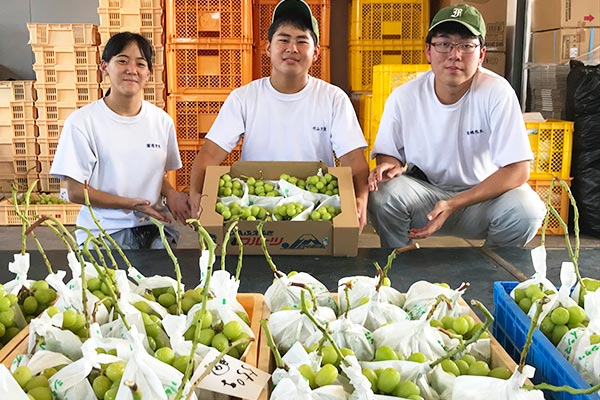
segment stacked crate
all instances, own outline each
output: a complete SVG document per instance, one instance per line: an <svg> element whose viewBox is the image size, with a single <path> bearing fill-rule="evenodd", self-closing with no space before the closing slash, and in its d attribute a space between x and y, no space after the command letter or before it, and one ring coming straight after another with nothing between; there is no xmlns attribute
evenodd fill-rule
<svg viewBox="0 0 600 400"><path fill-rule="evenodd" d="M381 64L426 64L425 43L429 22L429 0L352 0L349 33L349 83L351 92L367 92L372 90L372 67Z"/></svg>
<svg viewBox="0 0 600 400"><path fill-rule="evenodd" d="M204 142L204 138L215 119L224 101L232 90L248 83L252 80L252 0L168 0L166 4L166 44L168 83L167 111L174 119L183 167L168 176L171 182L178 190L185 190L189 185L191 166L199 149ZM241 157L241 142L222 164L229 165Z"/></svg>
<svg viewBox="0 0 600 400"><path fill-rule="evenodd" d="M41 190L47 192L60 192L60 180L50 177L49 173L60 135L65 120L71 112L101 97L98 47L100 40L97 26L90 24L27 24L30 34L30 43L35 56L35 62L33 66L37 79L34 85L37 95L36 105L38 113L37 125L39 130L37 141L40 151L38 157L41 169L39 174Z"/></svg>
<svg viewBox="0 0 600 400"><path fill-rule="evenodd" d="M153 70L150 79L146 84L143 91L143 98L161 108L165 109L166 88L165 84L166 80L164 53L163 5L164 0L99 0L98 14L100 19L99 31L103 45L116 33L127 31L140 34L150 41L154 49ZM107 76L102 83L102 89L106 92L111 85ZM104 50L101 46L100 53Z"/></svg>
<svg viewBox="0 0 600 400"><path fill-rule="evenodd" d="M266 47L268 39L268 30L271 24L273 12L280 0L255 0L253 13L254 19L254 48L253 79L270 76L271 72L271 61L266 52ZM319 24L319 35L320 55L309 70L311 76L330 82L330 24L331 0L305 0L309 6L313 15Z"/></svg>
<svg viewBox="0 0 600 400"><path fill-rule="evenodd" d="M37 113L34 103L36 95L33 85L34 81L0 81L0 190L4 193L9 193L14 183L19 191L24 191L38 179L38 172L39 166L37 160L39 149L37 142L37 128L35 124Z"/></svg>

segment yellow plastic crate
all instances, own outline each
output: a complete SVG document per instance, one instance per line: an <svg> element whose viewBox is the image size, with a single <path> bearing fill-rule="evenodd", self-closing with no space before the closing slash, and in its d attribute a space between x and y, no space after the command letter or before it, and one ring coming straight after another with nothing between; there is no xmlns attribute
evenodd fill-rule
<svg viewBox="0 0 600 400"><path fill-rule="evenodd" d="M546 122L527 122L526 127L531 148L534 154L534 159L531 164L530 179L545 179L549 180L553 177L558 177L564 179L570 177L574 123L570 121L554 120L549 120Z"/></svg>
<svg viewBox="0 0 600 400"><path fill-rule="evenodd" d="M419 40L424 42L428 31L429 21L429 0L390 0L352 0L349 35L349 41L360 40L402 39Z"/></svg>
<svg viewBox="0 0 600 400"><path fill-rule="evenodd" d="M568 224L569 209L570 203L567 192L558 182L555 182L550 198L550 201L552 205L557 211L564 222ZM532 189L537 192L544 204L547 200L548 191L550 188L551 180L535 179L530 179L528 182ZM546 232L547 235L560 235L564 234L564 231L556 217L552 214L550 214ZM568 185L570 188L571 178L563 179ZM538 233L541 234L541 227Z"/></svg>
<svg viewBox="0 0 600 400"><path fill-rule="evenodd" d="M373 97L371 93L365 93L360 95L359 102L359 122L363 131L364 136L367 143L367 147L364 153L370 169L374 168L376 165L376 161L370 159L370 154L372 150L376 133L372 131L372 99Z"/></svg>
<svg viewBox="0 0 600 400"><path fill-rule="evenodd" d="M383 64L374 66L373 69L372 91L373 95L372 104L372 113L375 118L380 119L384 108L385 102L394 89L430 70L431 66L428 64L412 64L408 65L396 64Z"/></svg>
<svg viewBox="0 0 600 400"><path fill-rule="evenodd" d="M30 223L35 222L41 215L49 215L54 217L62 223L66 225L74 225L82 205L68 203L66 204L44 205L30 205L28 212L27 218ZM23 225L15 210L14 205L7 202L0 203L0 225Z"/></svg>
<svg viewBox="0 0 600 400"><path fill-rule="evenodd" d="M372 91L373 68L375 65L386 64L423 64L427 63L425 55L425 40L362 40L364 41L350 42L349 47L349 82L351 91Z"/></svg>

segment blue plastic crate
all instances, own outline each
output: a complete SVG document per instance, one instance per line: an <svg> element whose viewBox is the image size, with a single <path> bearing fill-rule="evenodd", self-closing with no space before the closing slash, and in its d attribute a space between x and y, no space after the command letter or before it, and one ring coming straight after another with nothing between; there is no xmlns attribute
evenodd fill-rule
<svg viewBox="0 0 600 400"><path fill-rule="evenodd" d="M510 296L510 293L519 282L494 282L494 322L492 328L492 334L518 364L531 322L530 318L522 311ZM533 336L533 340L525 362L535 367L536 371L532 382L538 383L543 382L559 386L568 385L577 388L589 388L590 386L576 370L564 357L539 329L535 329ZM552 398L556 400L600 400L600 395L596 393L589 395L572 395L564 393L545 392L546 398Z"/></svg>

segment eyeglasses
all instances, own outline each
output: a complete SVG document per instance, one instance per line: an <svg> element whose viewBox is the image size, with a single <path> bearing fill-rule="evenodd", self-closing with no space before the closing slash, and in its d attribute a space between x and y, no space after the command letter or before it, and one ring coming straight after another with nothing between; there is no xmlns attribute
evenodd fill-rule
<svg viewBox="0 0 600 400"><path fill-rule="evenodd" d="M449 53L454 48L455 48L462 53L466 54L470 54L474 52L476 48L480 46L479 44L469 43L461 43L438 42L430 44L435 48L438 53Z"/></svg>

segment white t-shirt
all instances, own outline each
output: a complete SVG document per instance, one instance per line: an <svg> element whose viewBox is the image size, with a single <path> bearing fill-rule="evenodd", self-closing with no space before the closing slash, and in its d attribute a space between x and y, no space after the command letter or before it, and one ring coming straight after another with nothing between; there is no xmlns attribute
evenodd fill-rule
<svg viewBox="0 0 600 400"><path fill-rule="evenodd" d="M447 105L440 103L434 91L434 73L430 71L395 89L387 99L371 155L383 154L392 156L411 166L416 165L425 173L431 183L444 189L465 189L476 185L500 168L511 163L533 159L520 107L514 91L505 79L486 69L479 68L467 93L455 104Z"/></svg>
<svg viewBox="0 0 600 400"><path fill-rule="evenodd" d="M293 94L284 94L274 90L268 77L259 79L232 91L224 103L215 121L206 137L228 152L234 148L243 133L244 137L241 160L250 161L322 161L332 166L334 162L333 153L340 157L358 148L365 148L367 144L348 96L340 88L310 76L308 82L300 92Z"/></svg>
<svg viewBox="0 0 600 400"><path fill-rule="evenodd" d="M51 169L50 174L62 179L69 177L81 183L87 181L90 186L98 190L115 195L134 198L144 198L154 205L158 205L162 197L160 193L165 172L182 167L173 120L167 113L150 103L143 101L140 113L132 117L120 116L108 108L102 98L73 112L65 122ZM94 212L103 227L109 234L122 229L148 224L148 221L140 223L139 215L131 210L95 208ZM76 224L91 229L96 236L99 232L86 206L81 208ZM77 241L81 244L87 237L86 232L76 231Z"/></svg>

